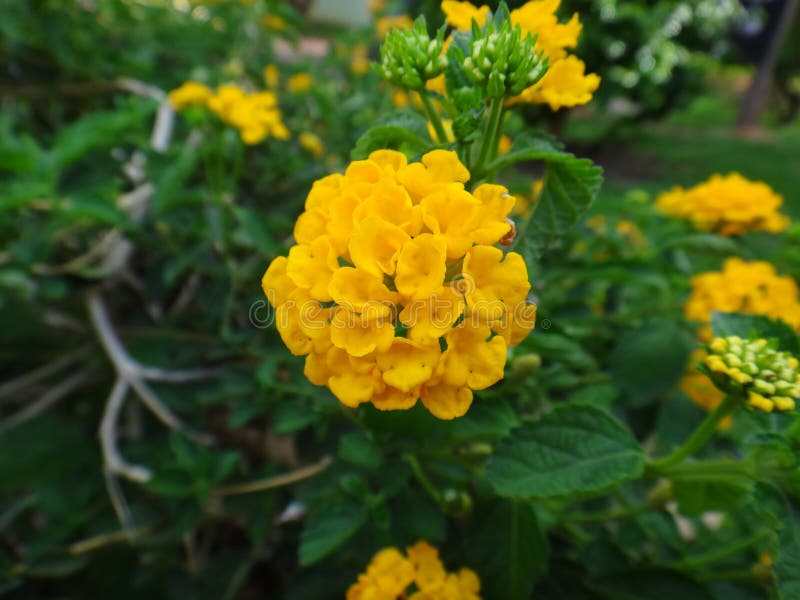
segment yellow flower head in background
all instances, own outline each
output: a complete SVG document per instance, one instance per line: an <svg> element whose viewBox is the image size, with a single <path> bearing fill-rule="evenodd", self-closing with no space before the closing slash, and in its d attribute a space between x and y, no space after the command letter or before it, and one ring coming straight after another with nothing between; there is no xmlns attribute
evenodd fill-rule
<svg viewBox="0 0 800 600"><path fill-rule="evenodd" d="M710 323L712 311L763 315L784 321L796 330L800 328L800 303L797 284L791 277L778 275L771 264L761 261L747 262L737 258L731 258L725 261L722 271L701 273L693 277L691 281L692 292L684 307L686 318L703 323ZM708 340L710 336L710 328L706 327L701 332L701 339Z"/></svg>
<svg viewBox="0 0 800 600"><path fill-rule="evenodd" d="M712 339L708 347L708 356L703 360L712 380L719 387L729 393L736 392L746 398L748 404L752 407L765 412L794 410L796 402L800 397L800 361L788 353L777 351L771 343L764 339L744 340L735 336Z"/></svg>
<svg viewBox="0 0 800 600"><path fill-rule="evenodd" d="M273 259L262 280L263 289L276 311L276 324L283 341L294 355L306 355L305 374L313 384L327 386L342 403L352 408L369 401L380 410L409 409L420 399L428 410L438 418L449 419L463 415L471 405L473 390L485 389L503 378L508 346L517 344L533 329L536 306L526 303L530 287L526 265L519 254L503 251L494 245L508 236L512 226L506 219L515 202L503 186L483 184L470 193L464 186L471 176L454 152L437 149L424 155L420 162L409 163L403 153L379 149L366 160L353 161L342 175L330 175L314 183L294 230L295 243L288 256Z"/></svg>
<svg viewBox="0 0 800 600"><path fill-rule="evenodd" d="M548 61L548 71L538 82L527 88L518 96L511 99L511 103L520 102L546 104L554 111L564 107L572 107L588 103L599 86L600 78L597 74L585 74L585 64L575 56L568 53L568 49L576 48L582 25L576 12L567 23L560 23L556 14L561 0L533 0L510 12L511 25L519 25L525 34L536 36L536 51L541 52ZM490 9L486 6L476 7L469 2L444 0L441 5L448 24L458 31L468 31L473 20L480 26L484 25Z"/></svg>
<svg viewBox="0 0 800 600"><path fill-rule="evenodd" d="M256 144L269 137L284 140L289 139L289 132L283 122L276 95L270 91L255 92L251 93L236 85L230 84L220 86L214 91L193 82L188 82L169 93L169 102L177 109L188 106L201 105L211 110L224 122L237 128L244 144Z"/></svg>
<svg viewBox="0 0 800 600"><path fill-rule="evenodd" d="M375 26L379 38L383 40L392 29L411 29L413 26L413 20L407 15L388 15L376 19Z"/></svg>
<svg viewBox="0 0 800 600"><path fill-rule="evenodd" d="M301 147L317 158L324 156L325 148L323 141L316 135L310 132L301 132L298 137L298 141Z"/></svg>
<svg viewBox="0 0 800 600"><path fill-rule="evenodd" d="M677 187L660 195L656 202L657 208L669 216L690 221L695 228L704 231L712 231L723 235L732 236L754 231L761 231L775 233L785 230L790 224L789 218L779 212L783 199L765 183L749 181L737 172L726 175L714 174L707 181L687 189Z"/></svg>
<svg viewBox="0 0 800 600"><path fill-rule="evenodd" d="M204 85L193 81L187 81L178 88L169 92L168 97L168 101L175 110L180 110L186 107L193 106L204 106L213 93L211 89Z"/></svg>
<svg viewBox="0 0 800 600"><path fill-rule="evenodd" d="M287 86L288 90L294 93L300 93L310 90L313 84L313 79L309 73L298 73L290 77L287 82Z"/></svg>
<svg viewBox="0 0 800 600"><path fill-rule="evenodd" d="M371 62L369 56L369 48L364 44L357 44L352 48L351 57L351 62L350 71L355 75L360 76L368 73L371 67Z"/></svg>
<svg viewBox="0 0 800 600"><path fill-rule="evenodd" d="M266 85L269 89L273 90L277 88L279 83L279 71L277 66L273 64L269 64L264 67L263 72L264 81Z"/></svg>
<svg viewBox="0 0 800 600"><path fill-rule="evenodd" d="M439 557L438 550L423 540L406 549L406 557L397 548L387 548L380 551L373 557L365 572L358 577L358 581L349 587L346 600L395 600L402 597L412 600L480 600L480 580L472 570L464 568L452 573L447 572ZM408 588L413 585L415 591L408 593Z"/></svg>

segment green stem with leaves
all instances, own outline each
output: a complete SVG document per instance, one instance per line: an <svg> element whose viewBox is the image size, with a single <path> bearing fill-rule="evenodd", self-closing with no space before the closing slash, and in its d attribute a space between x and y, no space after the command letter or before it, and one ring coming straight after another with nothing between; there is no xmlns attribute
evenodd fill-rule
<svg viewBox="0 0 800 600"><path fill-rule="evenodd" d="M705 419L686 442L667 456L650 463L649 467L653 470L660 472L679 463L685 459L693 455L707 443L717 430L719 425L725 418L733 413L740 403L740 398L727 394L723 401Z"/></svg>

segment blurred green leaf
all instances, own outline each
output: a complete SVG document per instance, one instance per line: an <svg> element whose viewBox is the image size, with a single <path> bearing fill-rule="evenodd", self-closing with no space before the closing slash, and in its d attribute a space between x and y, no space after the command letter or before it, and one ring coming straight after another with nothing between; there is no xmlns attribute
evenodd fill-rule
<svg viewBox="0 0 800 600"><path fill-rule="evenodd" d="M307 522L301 534L299 550L299 561L302 566L309 566L319 561L341 545L358 531L365 523L367 519L367 512L365 508L354 503L346 497L339 497L324 507L314 510L309 514Z"/></svg>
<svg viewBox="0 0 800 600"><path fill-rule="evenodd" d="M676 322L669 320L655 320L644 324L641 328L625 331L620 337L610 359L610 364L614 382L627 396L628 403L633 406L643 406L673 388L684 373L692 349L696 344L690 335Z"/></svg>

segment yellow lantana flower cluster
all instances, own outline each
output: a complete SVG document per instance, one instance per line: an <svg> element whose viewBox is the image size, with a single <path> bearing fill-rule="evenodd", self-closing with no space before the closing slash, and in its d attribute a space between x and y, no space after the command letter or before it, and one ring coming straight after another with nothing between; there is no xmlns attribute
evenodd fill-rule
<svg viewBox="0 0 800 600"><path fill-rule="evenodd" d="M784 321L795 329L800 329L800 303L797 284L791 277L778 275L771 264L761 261L748 262L737 258L730 258L725 261L722 271L701 273L693 277L691 281L692 292L684 307L686 318L703 323L710 323L712 311L763 315ZM705 328L700 332L701 339L710 340L710 328Z"/></svg>
<svg viewBox="0 0 800 600"><path fill-rule="evenodd" d="M502 185L482 184L471 193L464 188L471 175L453 151L433 150L411 164L401 152L379 149L366 160L353 161L343 174L328 175L314 184L294 228L295 244L287 256L273 259L261 282L270 303L276 308L276 324L283 341L294 355L306 355L305 374L313 384L327 386L342 403L352 408L369 401L380 410L409 409L419 400L438 418L449 419L464 415L472 401L472 391L489 387L503 378L508 346L519 343L534 326L536 305L526 303L530 287L526 266L520 254L503 251L494 245L508 240L513 231L507 217L515 202Z"/></svg>
<svg viewBox="0 0 800 600"><path fill-rule="evenodd" d="M471 569L463 568L456 573L448 573L440 559L437 550L426 542L421 541L406 549L406 557L396 548L387 548L380 551L373 557L365 572L359 576L358 581L349 588L346 596L346 600L396 600L401 597L410 600L480 600L480 580Z"/></svg>
<svg viewBox="0 0 800 600"><path fill-rule="evenodd" d="M250 145L259 143L268 137L284 140L288 139L290 134L283 122L276 95L270 91L248 92L236 85L230 84L219 86L215 91L197 82L189 81L169 93L168 98L171 105L177 110L192 106L200 106L210 109L226 123L238 129L243 142Z"/></svg>
<svg viewBox="0 0 800 600"><path fill-rule="evenodd" d="M548 72L537 82L509 101L542 104L548 104L553 111L563 107L572 107L588 103L599 86L600 76L585 73L585 63L567 51L576 47L582 26L576 12L567 23L559 23L556 13L562 0L533 0L510 12L510 19L513 26L519 25L524 34L536 36L536 52L541 52L548 62ZM488 6L477 7L467 1L445 0L440 4L448 24L458 31L469 31L473 20L480 26L484 26L489 10ZM434 87L444 82L436 82Z"/></svg>
<svg viewBox="0 0 800 600"><path fill-rule="evenodd" d="M734 388L745 395L750 406L766 412L794 410L796 400L800 400L800 361L786 352L778 352L766 339L743 340L735 335L723 338L715 338L709 345L709 354L704 361L715 383L724 389Z"/></svg>
<svg viewBox="0 0 800 600"><path fill-rule="evenodd" d="M783 199L765 183L751 181L736 172L726 175L716 174L706 181L688 189L677 187L660 195L656 202L657 209L670 216L690 221L698 230L717 232L722 235L732 236L754 231L761 231L775 233L785 230L790 224L790 219L779 212Z"/></svg>

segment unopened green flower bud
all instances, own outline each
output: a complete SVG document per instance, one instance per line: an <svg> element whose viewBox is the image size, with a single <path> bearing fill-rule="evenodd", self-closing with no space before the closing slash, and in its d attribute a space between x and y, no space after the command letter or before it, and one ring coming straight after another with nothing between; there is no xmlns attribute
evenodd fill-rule
<svg viewBox="0 0 800 600"><path fill-rule="evenodd" d="M467 515L471 512L473 504L471 497L468 493L462 490L457 490L453 488L446 488L442 495L442 499L445 511L449 514L456 517L462 517Z"/></svg>
<svg viewBox="0 0 800 600"><path fill-rule="evenodd" d="M536 38L522 32L520 25L512 26L509 20L505 20L498 24L490 17L483 29L473 28L466 59L463 64L465 73L475 84L485 86L487 98L497 98L518 95L526 88L537 82L547 72L547 62L542 53L536 51Z"/></svg>
<svg viewBox="0 0 800 600"><path fill-rule="evenodd" d="M380 48L381 62L376 68L381 77L397 85L417 90L421 89L425 86L425 82L438 76L447 68L448 58L442 54L444 29L442 27L433 39L429 36L424 16L419 16L410 30L395 29L389 32L384 43Z"/></svg>
<svg viewBox="0 0 800 600"><path fill-rule="evenodd" d="M514 359L512 363L512 375L516 377L523 377L536 372L540 368L542 363L541 356L536 353L526 353Z"/></svg>

